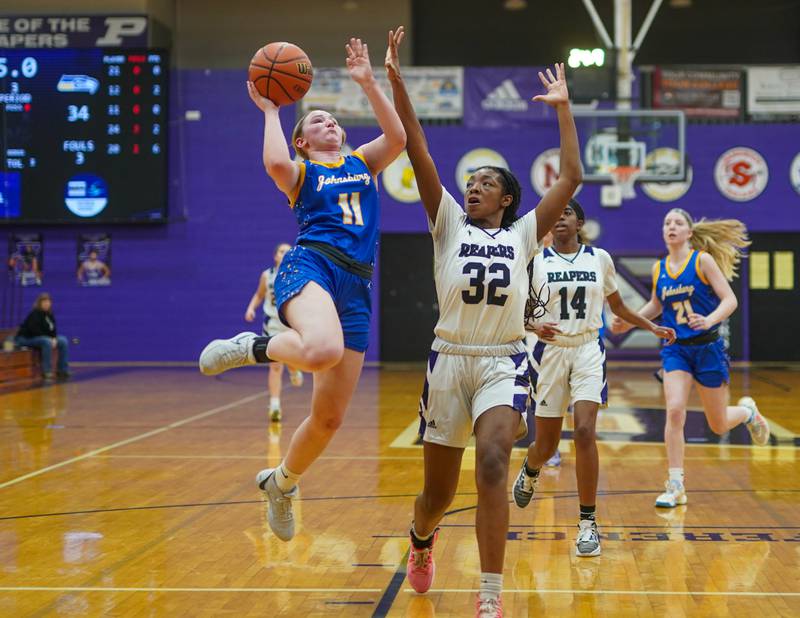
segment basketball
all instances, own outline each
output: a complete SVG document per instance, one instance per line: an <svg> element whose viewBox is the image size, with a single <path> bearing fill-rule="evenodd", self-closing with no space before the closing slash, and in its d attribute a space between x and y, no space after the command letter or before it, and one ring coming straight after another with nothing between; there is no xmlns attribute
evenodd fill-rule
<svg viewBox="0 0 800 618"><path fill-rule="evenodd" d="M310 87L313 79L313 68L309 59L305 52L296 45L286 42L274 42L266 45L258 50L250 61L248 76L260 94L269 99L279 106L289 104L298 100L304 96Z"/></svg>

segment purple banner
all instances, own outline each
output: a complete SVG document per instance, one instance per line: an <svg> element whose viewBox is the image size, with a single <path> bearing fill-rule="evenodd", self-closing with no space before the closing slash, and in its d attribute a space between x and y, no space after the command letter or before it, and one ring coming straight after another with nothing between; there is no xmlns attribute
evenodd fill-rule
<svg viewBox="0 0 800 618"><path fill-rule="evenodd" d="M538 77L539 68L527 67L491 67L487 68L465 68L464 79L464 125L471 128L505 128L530 125L532 122L555 118L554 112L547 105L531 101L532 97L543 92L543 86Z"/></svg>
<svg viewBox="0 0 800 618"><path fill-rule="evenodd" d="M143 15L126 16L122 15L107 16L45 15L0 17L0 48L59 48L114 47L143 47L147 45L148 19Z"/></svg>

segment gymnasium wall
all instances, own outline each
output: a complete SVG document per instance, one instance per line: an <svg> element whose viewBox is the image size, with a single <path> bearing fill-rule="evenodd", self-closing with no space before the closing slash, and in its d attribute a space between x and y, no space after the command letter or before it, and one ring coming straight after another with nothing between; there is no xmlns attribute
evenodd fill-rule
<svg viewBox="0 0 800 618"><path fill-rule="evenodd" d="M282 196L265 175L260 161L262 126L259 112L241 92L244 71L182 70L173 75L170 176L170 224L157 227L45 227L45 285L53 295L61 331L81 341L73 349L73 360L112 361L132 360L187 361L195 358L206 341L216 336L228 336L247 328L242 315L262 269L270 263L273 245L294 238L296 223ZM599 219L603 233L596 243L617 254L658 254L662 249L660 226L664 213L674 204L711 217L738 216L754 231L800 231L800 197L789 183L789 163L799 150L796 125L700 125L688 126L689 157L694 169L694 181L687 195L676 203L653 202L638 188L638 197L613 210L599 207L599 186L587 184L578 196L589 217ZM530 183L530 166L538 152L558 144L556 126L544 125L507 132L495 130L467 130L458 126L425 127L444 184L456 197L455 168L461 156L475 147L488 147L502 153L523 184L523 211L533 206L537 199ZM742 145L758 149L769 165L770 179L762 195L750 202L738 203L725 199L715 186L712 172L718 155L729 148ZM75 245L78 232L110 231L113 241L113 282L110 287L82 288L75 283ZM427 225L420 205L399 203L382 189L383 230L387 232L425 232ZM376 135L375 128L349 127L348 140L354 147ZM375 321L368 359L378 360L378 281L376 277ZM185 110L200 110L201 120L193 122L184 120ZM25 288L26 307L40 289ZM292 125L292 109L285 109L284 126Z"/></svg>
<svg viewBox="0 0 800 618"><path fill-rule="evenodd" d="M209 339L251 328L242 317L261 270L271 262L272 247L295 236L296 225L284 198L266 177L260 162L261 117L244 93L245 65L255 47L267 39L282 38L299 42L320 65L341 65L341 46L352 31L382 42L372 46L373 64L380 65L385 24L409 23L410 2L378 3L358 2L359 11L331 10L328 0L303 2L303 20L289 19L290 4L228 0L223 14L213 0L164 0L99 2L84 0L71 6L72 13L148 13L174 29L170 138L170 224L161 226L9 228L5 231L42 232L45 241L44 288L24 288L22 302L26 308L41 289L53 293L60 331L79 341L72 349L73 361L192 361ZM798 125L689 125L688 130L689 157L694 169L694 183L679 205L710 217L737 216L755 231L800 231L800 198L789 183L789 164L800 148ZM444 185L458 198L454 172L461 155L475 147L491 147L503 154L522 182L524 211L537 201L530 183L530 165L538 153L559 143L555 126L543 125L510 132L443 126L426 127ZM618 254L658 254L661 250L660 221L671 205L652 201L641 193L618 209L601 209L598 186L586 185L579 196L589 216L599 220L603 233L596 243ZM769 165L770 179L765 191L752 202L737 203L724 198L713 183L713 169L718 155L736 145L758 149ZM76 238L78 233L109 232L113 240L112 286L82 289L75 282ZM385 232L425 232L427 227L419 204L401 204L382 191ZM374 322L368 360L378 360L379 268L374 291ZM65 13L61 2L28 0L23 13ZM347 132L354 147L376 135L376 129L351 127ZM0 0L0 13L21 12L19 3ZM200 121L186 121L186 110L199 110ZM293 109L284 110L284 126L292 126ZM368 6L381 4L379 15Z"/></svg>

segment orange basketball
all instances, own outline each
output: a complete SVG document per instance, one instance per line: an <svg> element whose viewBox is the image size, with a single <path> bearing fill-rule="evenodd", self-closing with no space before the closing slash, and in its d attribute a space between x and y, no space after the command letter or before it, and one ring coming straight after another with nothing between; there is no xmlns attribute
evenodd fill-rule
<svg viewBox="0 0 800 618"><path fill-rule="evenodd" d="M296 101L303 97L311 86L313 75L313 68L309 59L305 52L296 45L286 42L274 42L266 45L257 51L250 62L248 75L261 95L272 100L277 106L286 105Z"/></svg>

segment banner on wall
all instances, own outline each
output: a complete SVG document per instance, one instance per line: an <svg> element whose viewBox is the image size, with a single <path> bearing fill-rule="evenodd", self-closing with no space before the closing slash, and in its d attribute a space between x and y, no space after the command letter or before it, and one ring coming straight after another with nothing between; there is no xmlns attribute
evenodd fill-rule
<svg viewBox="0 0 800 618"><path fill-rule="evenodd" d="M148 18L143 15L84 16L68 15L14 15L0 18L0 48L53 48L120 47L145 47L148 43Z"/></svg>
<svg viewBox="0 0 800 618"><path fill-rule="evenodd" d="M800 66L757 67L747 67L747 81L748 85L747 104L747 113L767 119L775 116L800 115Z"/></svg>
<svg viewBox="0 0 800 618"><path fill-rule="evenodd" d="M464 125L470 128L504 128L528 125L532 122L555 118L554 112L545 104L531 101L533 96L542 93L543 87L538 77L538 69L531 67L471 67L464 70Z"/></svg>
<svg viewBox="0 0 800 618"><path fill-rule="evenodd" d="M13 234L9 235L8 258L9 278L17 285L25 287L42 285L43 261L43 241L40 233L27 233L25 234Z"/></svg>
<svg viewBox="0 0 800 618"><path fill-rule="evenodd" d="M742 72L738 70L704 69L695 69L676 67L658 67L655 71L653 81L653 107L663 109L682 109L688 117L729 118L741 118L742 114L743 87Z"/></svg>
<svg viewBox="0 0 800 618"><path fill-rule="evenodd" d="M463 67L408 67L403 69L403 78L418 117L422 119L461 119L463 106ZM315 69L312 87L300 102L300 112L305 113L314 109L323 109L344 120L369 120L374 122L374 114L367 98L360 86L351 79L346 68L322 68ZM375 80L392 101L391 87L383 72L378 72Z"/></svg>
<svg viewBox="0 0 800 618"><path fill-rule="evenodd" d="M77 249L77 269L76 274L78 283L83 286L91 287L96 286L106 286L111 284L111 239L109 234L100 234L88 235L82 234L78 236Z"/></svg>

